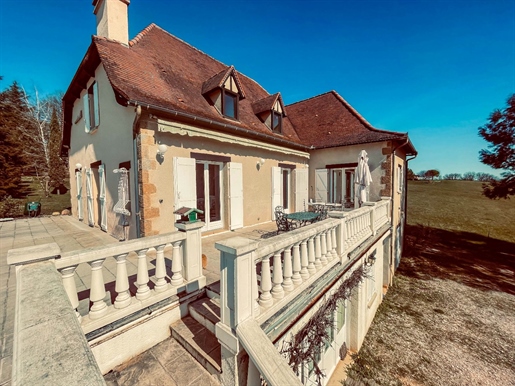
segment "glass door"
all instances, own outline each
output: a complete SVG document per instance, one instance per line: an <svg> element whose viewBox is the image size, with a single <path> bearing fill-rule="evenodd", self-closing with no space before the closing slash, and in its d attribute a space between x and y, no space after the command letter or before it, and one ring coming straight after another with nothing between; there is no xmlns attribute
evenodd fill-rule
<svg viewBox="0 0 515 386"><path fill-rule="evenodd" d="M345 170L345 201L346 207L353 207L354 199L354 170L352 169L349 169Z"/></svg>
<svg viewBox="0 0 515 386"><path fill-rule="evenodd" d="M331 169L331 190L329 200L332 203L342 203L343 185L343 169Z"/></svg>
<svg viewBox="0 0 515 386"><path fill-rule="evenodd" d="M218 229L223 227L222 216L223 212L222 189L222 176L223 164L221 163L206 161L197 161L196 166L196 182L197 208L205 212L197 217L202 221L206 223L204 230L209 230Z"/></svg>

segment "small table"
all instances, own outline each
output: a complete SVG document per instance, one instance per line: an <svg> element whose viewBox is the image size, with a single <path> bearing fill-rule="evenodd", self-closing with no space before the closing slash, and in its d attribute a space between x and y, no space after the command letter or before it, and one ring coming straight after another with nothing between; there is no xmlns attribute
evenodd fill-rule
<svg viewBox="0 0 515 386"><path fill-rule="evenodd" d="M287 214L285 214L285 217L291 220L293 220L300 223L302 225L301 226L316 219L318 217L319 213L312 212L306 211L302 211L304 212L298 212Z"/></svg>

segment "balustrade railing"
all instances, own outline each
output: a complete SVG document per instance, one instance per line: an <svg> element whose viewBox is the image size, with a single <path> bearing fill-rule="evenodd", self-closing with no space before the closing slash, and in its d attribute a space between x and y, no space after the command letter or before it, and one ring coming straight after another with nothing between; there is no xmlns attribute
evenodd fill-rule
<svg viewBox="0 0 515 386"><path fill-rule="evenodd" d="M201 252L200 229L204 223L178 224L189 229L166 234L137 239L118 244L62 254L61 258L55 261L55 266L61 274L65 290L85 333L101 327L130 314L189 288L200 289L205 285L205 278L202 274L201 263ZM91 277L89 299L91 306L84 316L79 311L79 298L75 278L77 267L81 264L87 264ZM112 305L107 296L106 287L107 283L103 276L103 268L108 259L114 259L116 268L114 291ZM131 277L128 273L127 264L129 254L136 256L137 270L131 293ZM165 257L165 248L171 249L171 258L170 269L167 273L167 263ZM149 261L155 257L154 267L149 266Z"/></svg>

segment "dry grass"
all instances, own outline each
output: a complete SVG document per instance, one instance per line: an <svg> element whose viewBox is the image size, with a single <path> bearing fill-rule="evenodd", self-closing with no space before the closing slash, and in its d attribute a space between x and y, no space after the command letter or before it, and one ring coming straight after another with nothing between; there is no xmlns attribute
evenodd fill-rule
<svg viewBox="0 0 515 386"><path fill-rule="evenodd" d="M388 292L369 331L361 350L349 372L349 384L382 385L487 385L498 386L515 384L515 266L515 226L512 218L503 215L515 209L515 201L490 201L476 194L481 185L470 185L465 191L459 183L453 193L456 198L447 208L428 209L427 203L437 201L452 191L452 183L430 184L428 189L410 190L410 220L412 224L423 217L425 226L409 225L406 230L405 253L392 287ZM487 213L503 212L498 221L490 227L490 238L481 223ZM499 235L499 239L492 238L492 232ZM450 218L447 226L445 218Z"/></svg>

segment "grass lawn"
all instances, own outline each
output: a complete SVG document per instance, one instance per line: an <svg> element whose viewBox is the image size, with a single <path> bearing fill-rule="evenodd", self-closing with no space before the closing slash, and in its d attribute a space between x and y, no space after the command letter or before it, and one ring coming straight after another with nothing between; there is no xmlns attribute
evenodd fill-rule
<svg viewBox="0 0 515 386"><path fill-rule="evenodd" d="M46 198L43 188L36 177L22 177L22 182L21 182L18 196L14 198L18 206L16 213L13 217L19 217L28 215L24 211L25 206L28 201L39 201L41 204L41 215L50 215L54 212L60 212L64 209L69 209L71 205L71 201L69 191L64 194L50 194Z"/></svg>
<svg viewBox="0 0 515 386"><path fill-rule="evenodd" d="M493 201L481 196L481 183L465 181L443 181L437 183L415 182L409 184L408 215L404 255L391 287L379 309L362 347L348 371L347 385L490 385L494 386L515 385L515 277L515 199Z"/></svg>

